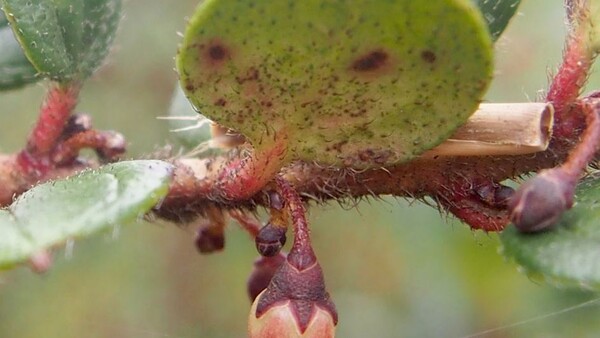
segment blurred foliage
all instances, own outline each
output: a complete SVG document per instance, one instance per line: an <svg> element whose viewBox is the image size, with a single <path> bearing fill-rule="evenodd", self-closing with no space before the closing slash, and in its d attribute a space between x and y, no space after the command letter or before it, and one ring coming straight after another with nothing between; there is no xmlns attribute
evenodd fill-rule
<svg viewBox="0 0 600 338"><path fill-rule="evenodd" d="M2 9L13 27L13 31L18 38L28 59L41 75L63 83L83 80L92 74L97 67L101 64L114 38L118 23L121 17L121 0L76 0L64 1L40 0L33 2L26 0L2 0Z"/></svg>
<svg viewBox="0 0 600 338"><path fill-rule="evenodd" d="M37 81L39 78L36 77L37 71L31 64L25 55L21 46L14 35L4 12L0 9L0 51L2 51L0 54L0 90L12 89L21 87L27 84Z"/></svg>
<svg viewBox="0 0 600 338"><path fill-rule="evenodd" d="M138 160L112 163L93 170L86 170L66 179L40 184L20 195L8 208L0 210L0 269L11 268L18 264L27 262L32 257L48 248L63 245L74 239L84 238L102 231L110 231L117 225L126 225L144 217L156 204L166 196L171 181L172 165L159 160Z"/></svg>
<svg viewBox="0 0 600 338"><path fill-rule="evenodd" d="M423 205L388 198L361 203L357 209L347 210L336 205L310 208L315 249L321 261L328 285L340 312L339 337L461 337L561 310L594 298L598 295L557 289L530 281L497 253L498 235L475 232ZM253 243L234 224L229 228L225 252L211 256L199 256L193 246L193 230L148 222L90 240L76 242L73 253L57 251L55 265L45 276L39 276L24 268L0 274L0 337L22 338L85 337L111 337L216 338L244 337L249 302L245 294L245 282L256 254ZM92 114L98 128L121 130L129 140L131 156L148 155L170 138L167 122L155 120L156 116L166 115L176 79L173 60L179 39L174 32L184 30L184 17L197 5L195 0L169 1L129 0L124 3L125 13L109 63L84 87L80 110ZM530 0L523 3L506 33L497 43L497 77L486 99L496 102L536 100L539 89L546 88L548 69L554 69L560 59L564 33L561 1ZM589 306L487 334L478 337L593 337L600 329L598 302ZM0 94L0 150L6 152L21 148L36 115L45 85L37 84L22 90ZM592 75L590 88L600 88L600 76Z"/></svg>

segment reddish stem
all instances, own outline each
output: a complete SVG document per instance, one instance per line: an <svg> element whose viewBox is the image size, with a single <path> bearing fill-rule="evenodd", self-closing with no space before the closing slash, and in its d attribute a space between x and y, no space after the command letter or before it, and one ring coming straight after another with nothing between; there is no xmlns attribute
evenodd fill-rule
<svg viewBox="0 0 600 338"><path fill-rule="evenodd" d="M288 262L298 270L302 271L316 264L317 260L311 245L310 240L308 223L306 219L306 214L303 202L296 190L285 180L278 176L275 180L283 198L286 203L291 215L294 232L294 243L288 255Z"/></svg>
<svg viewBox="0 0 600 338"><path fill-rule="evenodd" d="M568 9L572 11L569 17L574 23L576 31L568 35L562 63L557 73L553 79L546 97L546 101L553 103L555 110L555 126L553 132L553 138L561 139L566 138L578 132L583 124L582 116L578 110L572 108L586 82L589 73L592 65L595 58L595 54L587 43L586 26L585 20L588 20L586 12L587 8L584 8L585 2L579 2L576 4L569 4L572 2L567 0L566 4Z"/></svg>
<svg viewBox="0 0 600 338"><path fill-rule="evenodd" d="M70 115L77 103L80 86L76 84L65 86L58 84L54 84L49 90L42 106L38 120L32 131L27 142L26 151L34 157L38 157L49 153L55 146L65 126Z"/></svg>
<svg viewBox="0 0 600 338"><path fill-rule="evenodd" d="M254 218L253 218L248 214L240 210L236 209L237 210L230 210L228 214L240 224L242 228L248 232L252 238L256 237L261 227L258 221Z"/></svg>
<svg viewBox="0 0 600 338"><path fill-rule="evenodd" d="M76 105L80 87L77 83L68 85L64 85L53 83L49 89L45 100L42 105L38 119L28 139L25 149L18 153L17 162L22 171L27 175L39 178L43 176L53 168L53 163L49 157L50 153L56 146L66 125L70 115Z"/></svg>
<svg viewBox="0 0 600 338"><path fill-rule="evenodd" d="M114 160L125 152L125 139L121 134L110 131L87 130L82 132L77 133L63 142L59 143L52 152L51 159L54 164L63 164L71 162L78 156L80 151L85 148L90 148L95 150L99 154L101 158L110 161Z"/></svg>

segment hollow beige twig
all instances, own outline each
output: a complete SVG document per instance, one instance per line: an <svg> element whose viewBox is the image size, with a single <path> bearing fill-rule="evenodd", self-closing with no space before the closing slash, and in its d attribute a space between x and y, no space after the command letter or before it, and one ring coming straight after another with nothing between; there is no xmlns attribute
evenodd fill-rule
<svg viewBox="0 0 600 338"><path fill-rule="evenodd" d="M439 156L482 156L519 155L544 151L548 146L552 130L554 109L550 103L500 103L498 104L481 104L479 108L469 119L466 124L462 126L447 140L435 148L428 151L421 156L425 158Z"/></svg>

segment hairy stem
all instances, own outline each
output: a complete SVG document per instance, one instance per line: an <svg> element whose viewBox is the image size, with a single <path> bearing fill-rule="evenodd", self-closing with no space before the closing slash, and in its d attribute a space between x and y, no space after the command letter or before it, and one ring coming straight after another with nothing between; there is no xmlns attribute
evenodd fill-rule
<svg viewBox="0 0 600 338"><path fill-rule="evenodd" d="M18 163L22 171L29 175L39 178L45 175L47 171L51 170L54 164L50 158L50 153L56 146L73 110L76 107L80 86L77 82L66 86L54 82L48 90L45 101L42 105L38 119L28 139L25 149L21 151L18 157Z"/></svg>
<svg viewBox="0 0 600 338"><path fill-rule="evenodd" d="M569 19L574 29L568 36L562 62L556 75L553 79L545 100L552 103L555 108L555 120L560 123L555 123L554 134L558 139L566 138L579 132L583 123L583 117L579 110L572 108L585 84L596 54L588 40L590 22L588 17L589 1L573 1L567 0L565 3Z"/></svg>
<svg viewBox="0 0 600 338"><path fill-rule="evenodd" d="M317 261L310 240L308 223L306 219L306 212L301 198L291 185L284 179L276 176L275 180L277 185L290 213L294 232L294 240L293 245L288 256L288 262L300 271L302 271L314 265Z"/></svg>
<svg viewBox="0 0 600 338"><path fill-rule="evenodd" d="M41 108L39 117L29 137L25 150L30 153L34 157L49 153L55 146L65 126L70 115L77 103L80 86L77 84L65 86L60 84L52 84L51 88L49 89L45 100Z"/></svg>
<svg viewBox="0 0 600 338"><path fill-rule="evenodd" d="M247 231L251 238L256 238L259 232L261 226L259 221L253 216L238 209L234 209L229 211L229 215L235 220L239 223L242 228Z"/></svg>

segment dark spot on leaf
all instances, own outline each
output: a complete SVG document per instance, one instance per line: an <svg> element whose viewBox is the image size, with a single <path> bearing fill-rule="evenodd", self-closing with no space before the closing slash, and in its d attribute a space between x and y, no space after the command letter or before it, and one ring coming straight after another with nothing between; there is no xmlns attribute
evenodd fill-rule
<svg viewBox="0 0 600 338"><path fill-rule="evenodd" d="M224 107L226 104L226 100L223 98L219 98L215 103L216 106Z"/></svg>
<svg viewBox="0 0 600 338"><path fill-rule="evenodd" d="M212 40L206 45L203 44L199 46L201 53L202 57L208 65L213 67L222 65L226 61L231 58L231 52L229 48L225 44L218 40Z"/></svg>
<svg viewBox="0 0 600 338"><path fill-rule="evenodd" d="M435 53L429 50L426 50L422 52L421 55L422 60L428 63L432 63L435 62L436 58L436 57Z"/></svg>
<svg viewBox="0 0 600 338"><path fill-rule="evenodd" d="M208 54L211 59L217 61L222 60L227 56L227 52L225 48L221 45L214 45L209 47Z"/></svg>
<svg viewBox="0 0 600 338"><path fill-rule="evenodd" d="M365 55L360 57L353 62L352 67L353 70L361 72L368 72L377 70L383 67L388 59L388 55L385 51L379 50L375 50Z"/></svg>

